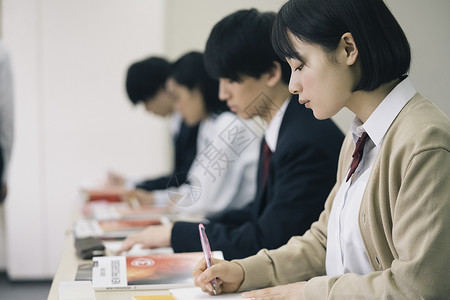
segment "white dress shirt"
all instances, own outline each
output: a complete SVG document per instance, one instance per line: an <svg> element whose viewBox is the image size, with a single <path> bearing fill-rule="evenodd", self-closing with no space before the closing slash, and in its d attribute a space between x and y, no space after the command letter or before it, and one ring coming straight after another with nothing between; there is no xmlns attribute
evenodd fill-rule
<svg viewBox="0 0 450 300"><path fill-rule="evenodd" d="M203 151L211 141L214 135L216 130L219 130L216 127L221 118L223 118L225 115L221 117L220 114L218 118L218 116L214 116L202 121L199 125L198 133L197 138L197 152L199 152Z"/></svg>
<svg viewBox="0 0 450 300"><path fill-rule="evenodd" d="M201 217L212 215L225 209L241 208L254 199L256 191L256 179L259 150L263 130L254 120L244 120L229 112L225 112L214 118L203 121L199 129L197 154L189 171L188 178L190 184L183 184L179 187L166 190L155 191L154 195L158 197L158 203L170 201L175 209L180 212Z"/></svg>
<svg viewBox="0 0 450 300"><path fill-rule="evenodd" d="M0 39L0 144L2 148L3 160L4 164L3 169L3 181L6 182L7 175L7 171L11 154L14 135L14 107L13 86L11 66L9 56L4 44Z"/></svg>
<svg viewBox="0 0 450 300"><path fill-rule="evenodd" d="M181 114L178 112L174 112L168 117L169 119L169 129L174 141L175 141L180 131L183 119L182 118Z"/></svg>
<svg viewBox="0 0 450 300"><path fill-rule="evenodd" d="M416 91L409 78L404 78L386 97L379 105L364 124L358 118L354 118L351 128L355 144L364 131L370 136L364 147L363 157L354 173L348 182L342 183L333 203L328 223L326 263L326 271L328 276L335 276L349 273L366 274L374 271L368 259L365 246L363 242L359 226L358 217L362 198L375 160L383 141L385 135L393 121L404 106L414 95Z"/></svg>
<svg viewBox="0 0 450 300"><path fill-rule="evenodd" d="M268 146L272 153L274 153L276 149L279 132L281 124L291 96L287 99L286 99L275 115L267 126L266 128L265 135L265 140Z"/></svg>

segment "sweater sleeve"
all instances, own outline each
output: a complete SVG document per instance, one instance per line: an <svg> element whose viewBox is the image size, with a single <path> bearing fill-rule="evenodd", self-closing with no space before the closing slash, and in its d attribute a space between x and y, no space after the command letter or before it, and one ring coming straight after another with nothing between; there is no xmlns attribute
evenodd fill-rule
<svg viewBox="0 0 450 300"><path fill-rule="evenodd" d="M393 251L396 255L392 263L383 261L382 256L378 257L380 265L386 264L383 269L363 276L351 273L336 277L318 277L309 281L305 288L306 299L359 299L363 298L384 299L446 299L450 293L450 286L448 282L448 271L450 267L450 217L450 191L449 187L450 169L450 154L448 149L440 148L434 148L415 154L409 164L398 193L395 209L392 216L392 229Z"/></svg>
<svg viewBox="0 0 450 300"><path fill-rule="evenodd" d="M245 274L245 278L239 290L242 291L307 280L315 276L325 275L326 238L328 218L334 196L339 186L335 186L326 202L325 209L321 214L319 220L311 225L311 229L306 232L303 236L295 236L290 239L288 243L277 249L273 250L262 249L258 254L241 260L233 260L243 267Z"/></svg>

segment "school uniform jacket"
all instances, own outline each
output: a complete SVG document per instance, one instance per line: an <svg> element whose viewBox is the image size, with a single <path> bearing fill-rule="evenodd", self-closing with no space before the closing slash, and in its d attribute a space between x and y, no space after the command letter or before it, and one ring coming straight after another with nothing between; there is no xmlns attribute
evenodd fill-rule
<svg viewBox="0 0 450 300"><path fill-rule="evenodd" d="M297 97L293 96L288 105L280 126L276 149L271 158L268 177L265 185L261 186L262 162L260 158L257 179L257 192L254 200L244 208L224 212L209 218L209 223L204 224L212 250L222 250L226 259L240 258L252 255L262 248L276 248L286 243L291 236L301 234L310 227L311 223L317 219L327 196L334 182L339 150L343 140L343 134L331 120L320 121L314 118L312 112L297 102ZM171 244L175 252L182 252L201 251L201 247L197 223L176 222L172 230Z"/></svg>
<svg viewBox="0 0 450 300"><path fill-rule="evenodd" d="M304 295L306 299L448 299L450 292L448 277L450 263L450 120L431 103L417 93L405 106L391 125L385 136L384 140L373 166L363 197L359 213L359 224L363 241L374 272L364 275L349 273L339 276L326 276L325 263L327 239L327 224L334 198L349 169L354 148L351 133L347 135L343 145L339 161L337 181L325 204L325 208L320 217L303 236L294 237L284 246L276 250L262 250L256 255L236 262L244 268L245 278L239 290L246 290L300 281L309 280L305 286Z"/></svg>

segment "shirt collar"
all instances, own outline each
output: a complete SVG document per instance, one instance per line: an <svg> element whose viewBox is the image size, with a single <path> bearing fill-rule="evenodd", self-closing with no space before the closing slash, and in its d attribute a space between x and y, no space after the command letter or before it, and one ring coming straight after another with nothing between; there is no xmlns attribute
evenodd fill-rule
<svg viewBox="0 0 450 300"><path fill-rule="evenodd" d="M408 76L406 78L399 83L386 97L377 107L364 124L362 122L359 118L355 117L351 125L351 131L353 134L353 138L355 142L361 136L364 131L368 134L375 146L379 146L392 123L396 117L409 100L416 94L416 90Z"/></svg>
<svg viewBox="0 0 450 300"><path fill-rule="evenodd" d="M169 125L170 131L173 136L176 136L179 132L183 121L182 118L181 114L177 112L175 112L171 114L169 118Z"/></svg>
<svg viewBox="0 0 450 300"><path fill-rule="evenodd" d="M276 149L279 132L282 121L290 99L291 99L291 95L288 99L286 99L275 115L267 126L265 133L265 140L270 150L274 153Z"/></svg>

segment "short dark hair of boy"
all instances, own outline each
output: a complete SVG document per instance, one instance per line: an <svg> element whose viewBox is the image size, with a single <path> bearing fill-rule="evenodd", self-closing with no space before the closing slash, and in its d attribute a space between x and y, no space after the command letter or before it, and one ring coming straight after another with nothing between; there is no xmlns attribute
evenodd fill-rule
<svg viewBox="0 0 450 300"><path fill-rule="evenodd" d="M141 102L150 101L157 94L159 90L164 88L165 82L167 78L170 66L169 62L163 58L157 57L151 57L144 60L133 63L128 69L126 79L126 90L129 98L133 104L137 104Z"/></svg>
<svg viewBox="0 0 450 300"><path fill-rule="evenodd" d="M218 114L229 109L228 108L225 102L219 100L218 95L218 81L210 76L206 71L204 63L204 58L202 53L193 51L186 54L181 57L171 66L170 71L169 78L173 78L178 84L182 85L191 90L198 88L203 96L206 111L210 114Z"/></svg>
<svg viewBox="0 0 450 300"><path fill-rule="evenodd" d="M227 16L217 23L213 28L208 39L205 50L205 62L207 70L212 77L219 78L226 78L236 81L240 81L242 75L258 78L264 73L268 71L274 66L274 62L277 61L281 64L283 82L288 84L290 76L290 69L287 63L277 55L273 48L271 41L271 35L273 24L275 17L275 13L271 12L266 12L262 13L255 9L240 10Z"/></svg>
<svg viewBox="0 0 450 300"><path fill-rule="evenodd" d="M275 50L282 58L299 58L288 37L288 32L290 32L301 41L322 46L324 51L331 52L336 49L343 34L350 32L353 36L358 49L362 72L360 81L355 90L371 91L383 84L402 77L409 71L411 56L410 46L402 29L390 11L382 0L290 0L283 5L276 18L272 38Z"/></svg>

